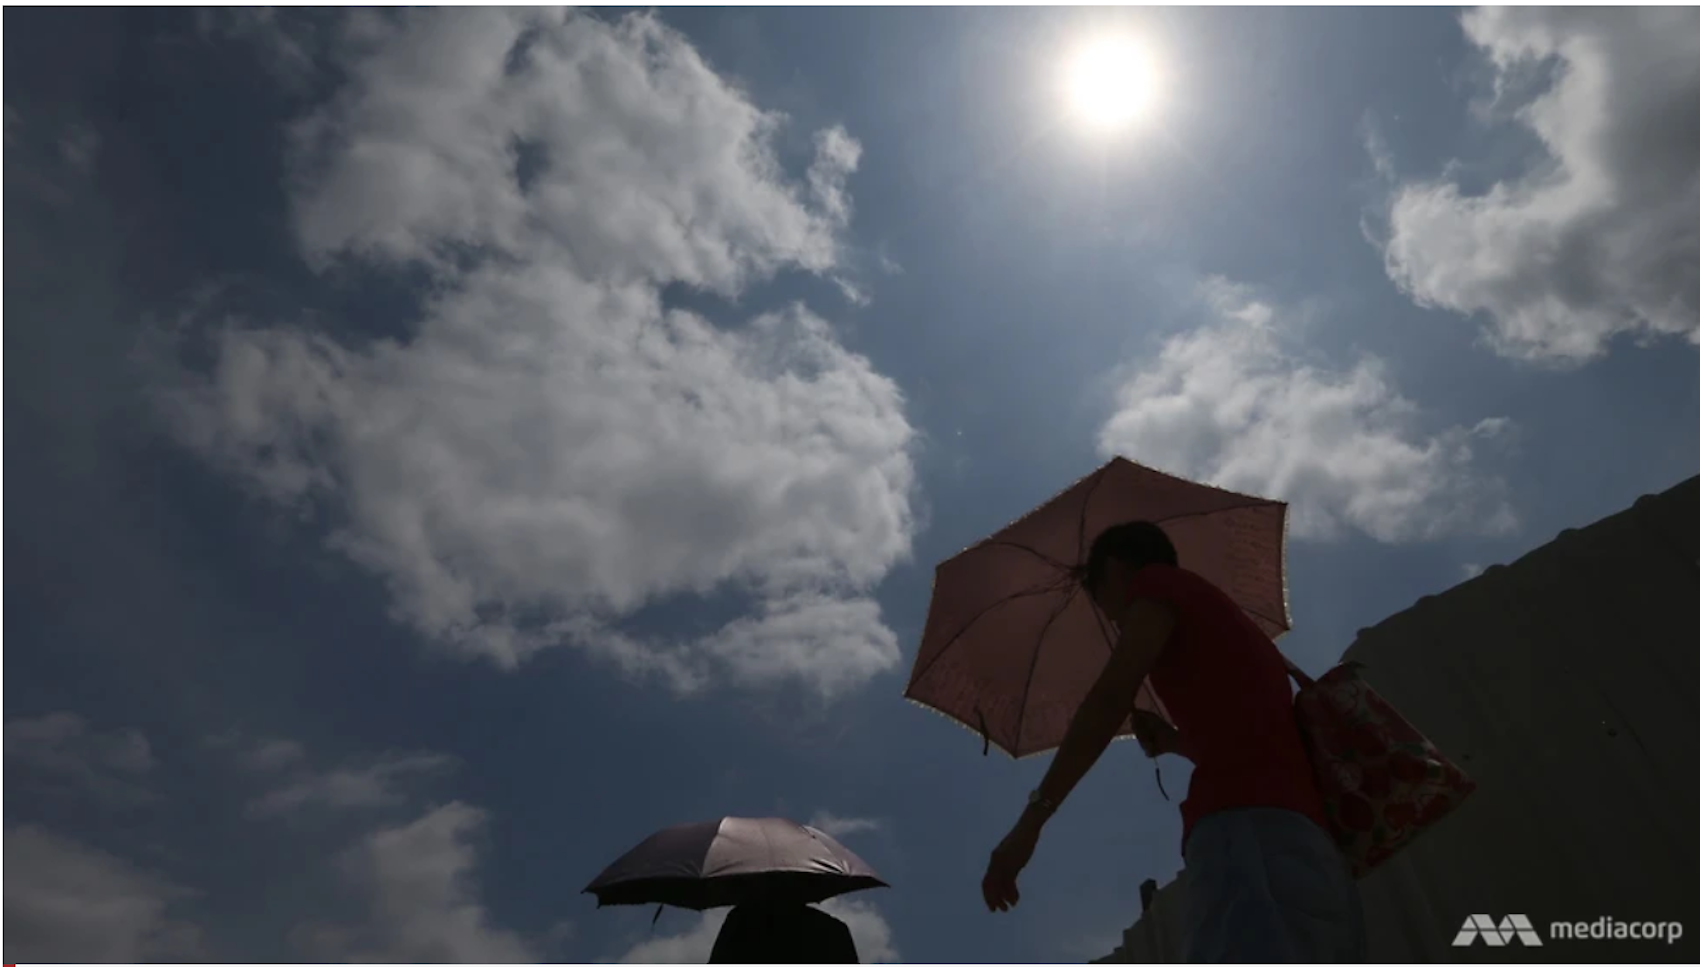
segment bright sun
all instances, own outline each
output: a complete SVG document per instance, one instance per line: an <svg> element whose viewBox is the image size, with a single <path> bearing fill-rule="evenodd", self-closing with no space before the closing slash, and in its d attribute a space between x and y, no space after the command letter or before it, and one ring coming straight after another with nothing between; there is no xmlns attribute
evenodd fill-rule
<svg viewBox="0 0 1700 967"><path fill-rule="evenodd" d="M1125 127L1150 109L1156 93L1155 71L1147 52L1138 45L1126 39L1104 39L1088 45L1076 52L1067 67L1065 82L1066 95L1075 114L1082 122L1099 131L1115 131Z"/></svg>

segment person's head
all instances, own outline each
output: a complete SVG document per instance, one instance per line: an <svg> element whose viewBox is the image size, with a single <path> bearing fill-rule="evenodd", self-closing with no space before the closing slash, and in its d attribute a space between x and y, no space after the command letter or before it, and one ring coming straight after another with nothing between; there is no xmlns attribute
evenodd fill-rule
<svg viewBox="0 0 1700 967"><path fill-rule="evenodd" d="M1144 521L1133 521L1111 526L1097 536L1090 547L1082 578L1084 586L1102 612L1112 621L1118 621L1128 605L1132 578L1137 570L1151 564L1178 565L1178 558L1173 543L1158 525Z"/></svg>

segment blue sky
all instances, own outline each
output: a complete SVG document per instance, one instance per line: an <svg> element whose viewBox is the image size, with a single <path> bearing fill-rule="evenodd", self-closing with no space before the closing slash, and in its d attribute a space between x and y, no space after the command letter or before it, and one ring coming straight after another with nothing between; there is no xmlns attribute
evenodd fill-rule
<svg viewBox="0 0 1700 967"><path fill-rule="evenodd" d="M1700 422L1700 141L1679 122L1700 110L1693 10L1617 10L724 11L341 14L8 10L5 77L7 448L6 959L620 960L702 957L716 920L594 908L580 887L654 828L724 814L818 817L895 885L839 905L870 961L1081 960L1106 953L1137 913L1137 883L1177 869L1179 821L1138 756L1116 747L1048 830L1013 915L987 915L976 892L984 861L1045 764L980 757L976 738L899 699L925 610L931 566L1088 472L1110 453L1293 503L1291 656L1318 670L1378 618L1697 472ZM1110 33L1140 37L1161 68L1152 112L1113 140L1072 124L1053 83L1072 49Z"/></svg>

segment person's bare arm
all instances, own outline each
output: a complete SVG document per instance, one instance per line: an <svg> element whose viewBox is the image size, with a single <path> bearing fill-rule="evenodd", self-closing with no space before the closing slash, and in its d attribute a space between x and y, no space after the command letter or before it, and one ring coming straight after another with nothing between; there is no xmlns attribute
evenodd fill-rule
<svg viewBox="0 0 1700 967"><path fill-rule="evenodd" d="M1161 602L1137 600L1123 619L1121 637L1107 665L1077 711L1059 749L1037 792L1041 802L1031 803L993 853L982 883L983 898L990 910L1008 910L1020 900L1016 879L1031 857L1044 823L1095 763L1134 707L1138 688L1149 673L1169 639L1175 620L1172 611Z"/></svg>
<svg viewBox="0 0 1700 967"><path fill-rule="evenodd" d="M1133 602L1122 621L1122 631L1115 649L1098 679L1078 709L1050 767L1038 788L1039 797L1051 808L1059 806L1100 757L1133 709L1138 690L1166 646L1174 624L1174 613L1162 602L1144 599ZM1028 809L1042 826L1050 811L1038 804Z"/></svg>

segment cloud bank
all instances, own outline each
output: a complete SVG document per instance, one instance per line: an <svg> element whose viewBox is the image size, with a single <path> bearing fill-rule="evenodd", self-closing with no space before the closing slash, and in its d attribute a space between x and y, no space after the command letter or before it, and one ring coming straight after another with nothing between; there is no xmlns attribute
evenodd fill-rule
<svg viewBox="0 0 1700 967"><path fill-rule="evenodd" d="M32 719L17 719L6 723L4 749L7 764L21 769L31 784L62 792L92 796L107 805L136 805L157 799L147 782L157 765L147 738L134 728L98 729L77 713L58 712Z"/></svg>
<svg viewBox="0 0 1700 967"><path fill-rule="evenodd" d="M348 850L336 864L346 885L354 891L366 915L360 922L342 924L309 923L297 929L294 940L305 949L331 962L412 963L525 963L538 959L529 944L518 935L493 924L474 878L478 858L471 840L487 821L485 811L456 801L430 810L408 824L377 829Z"/></svg>
<svg viewBox="0 0 1700 967"><path fill-rule="evenodd" d="M1168 338L1154 355L1130 368L1119 381L1115 409L1099 430L1100 453L1123 456L1162 470L1234 490L1290 501L1291 534L1298 539L1331 540L1355 531L1386 543L1431 539L1462 532L1502 533L1516 525L1501 479L1483 468L1478 454L1511 428L1506 420L1494 417L1470 426L1422 432L1417 406L1398 392L1381 361L1370 356L1343 370L1300 359L1286 344L1279 310L1246 287L1215 278L1201 288L1209 318L1201 326Z"/></svg>
<svg viewBox="0 0 1700 967"><path fill-rule="evenodd" d="M795 304L726 326L665 304L663 291L678 285L735 299L782 270L835 278L852 205L846 185L861 148L840 128L817 134L813 159L798 179L786 174L773 143L784 118L761 110L713 72L683 37L642 14L607 23L583 12L477 10L353 16L336 50L346 83L293 129L295 229L302 257L327 272L425 271L431 293L404 337L359 341L294 320L240 321L176 333L179 363L191 339L207 339L211 368L165 367L160 398L178 438L264 499L334 521L329 545L383 580L394 616L443 651L513 667L544 647L571 643L627 672L691 692L723 681L756 688L792 682L833 697L896 665L899 647L869 592L912 547L913 434L899 390L807 307ZM751 609L708 635L635 634L624 621L659 601L714 593L748 597Z"/></svg>
<svg viewBox="0 0 1700 967"><path fill-rule="evenodd" d="M1551 70L1551 83L1512 109L1510 118L1536 136L1544 154L1522 173L1496 181L1482 193L1469 193L1451 176L1406 184L1393 195L1385 254L1389 276L1420 304L1482 317L1488 342L1505 356L1553 364L1576 364L1603 354L1614 337L1675 337L1700 346L1700 157L1700 11L1693 7L1583 8L1486 7L1468 11L1462 21L1466 37L1487 57L1493 70L1495 111L1504 111L1540 70Z"/></svg>
<svg viewBox="0 0 1700 967"><path fill-rule="evenodd" d="M200 929L176 915L175 906L192 895L189 891L126 860L35 826L18 826L5 831L5 957L8 962L91 962L95 963L192 962L205 958Z"/></svg>

